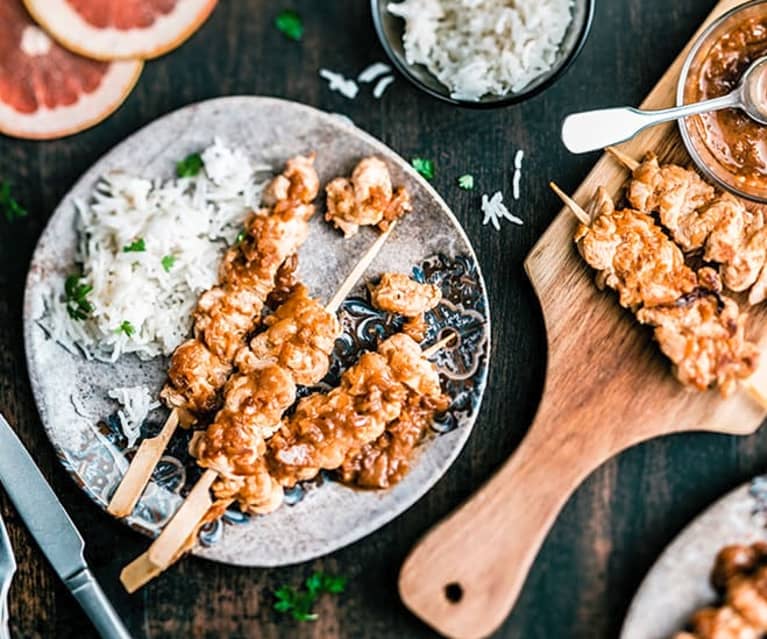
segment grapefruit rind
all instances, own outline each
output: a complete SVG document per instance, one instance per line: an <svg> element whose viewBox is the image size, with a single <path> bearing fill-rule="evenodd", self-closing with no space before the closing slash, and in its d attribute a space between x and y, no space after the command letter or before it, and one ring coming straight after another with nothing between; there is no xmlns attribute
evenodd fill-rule
<svg viewBox="0 0 767 639"><path fill-rule="evenodd" d="M158 16L151 27L124 30L115 28L98 28L89 23L65 0L23 0L27 9L37 23L45 29L53 38L70 51L89 58L102 61L156 58L178 47L196 32L213 11L218 0L179 0L170 14Z"/></svg>
<svg viewBox="0 0 767 639"><path fill-rule="evenodd" d="M143 62L139 60L113 62L106 71L98 88L91 93L83 94L77 102L71 105L52 108L41 108L30 114L21 113L0 101L0 133L13 137L36 140L45 140L59 138L75 134L98 124L114 112L125 101L137 82L143 67Z"/></svg>

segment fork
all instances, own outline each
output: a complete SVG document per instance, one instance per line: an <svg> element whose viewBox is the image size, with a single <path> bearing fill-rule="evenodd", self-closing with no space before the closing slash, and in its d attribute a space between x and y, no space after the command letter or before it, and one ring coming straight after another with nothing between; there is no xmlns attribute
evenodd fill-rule
<svg viewBox="0 0 767 639"><path fill-rule="evenodd" d="M10 639L8 607L8 593L13 576L16 572L17 566L11 544L1 514L0 516L0 639Z"/></svg>

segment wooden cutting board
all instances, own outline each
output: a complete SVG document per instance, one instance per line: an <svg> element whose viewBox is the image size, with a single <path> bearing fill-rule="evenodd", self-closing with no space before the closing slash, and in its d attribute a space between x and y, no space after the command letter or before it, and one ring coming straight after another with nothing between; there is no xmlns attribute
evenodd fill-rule
<svg viewBox="0 0 767 639"><path fill-rule="evenodd" d="M402 600L417 615L446 636L469 639L487 636L497 629L513 607L540 546L568 497L594 469L626 448L659 435L694 430L748 435L757 429L767 414L754 395L767 396L767 361L767 330L767 304L751 312L747 334L762 344L764 363L754 377L753 386L724 401L716 391L701 393L686 390L672 377L669 364L652 340L650 330L637 324L629 313L620 308L614 291L599 291L594 284L594 272L581 260L572 241L577 221L569 210L562 211L537 243L524 264L538 295L544 314L548 343L548 371L540 409L528 434L514 455L476 495L424 537L411 553L401 570L399 586ZM620 148L636 159L653 150L663 161L689 162L675 123L648 130ZM603 155L574 196L584 206L600 184L617 197L629 174L611 158ZM643 103L643 108L656 109L674 105L678 78L692 40ZM738 4L743 0L722 0L702 26ZM547 188L548 179L557 176L540 176L539 188Z"/></svg>

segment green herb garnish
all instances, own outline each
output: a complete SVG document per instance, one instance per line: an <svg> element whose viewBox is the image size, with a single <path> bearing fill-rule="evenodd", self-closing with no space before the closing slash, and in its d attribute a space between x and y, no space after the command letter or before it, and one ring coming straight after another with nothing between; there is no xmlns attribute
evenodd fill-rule
<svg viewBox="0 0 767 639"><path fill-rule="evenodd" d="M65 279L65 290L67 311L70 317L75 320L85 320L93 310L93 305L87 300L87 296L94 288L90 285L80 283L80 276L76 274L72 274Z"/></svg>
<svg viewBox="0 0 767 639"><path fill-rule="evenodd" d="M4 180L0 182L0 209L9 223L26 216L28 213L11 194L11 186L10 182Z"/></svg>
<svg viewBox="0 0 767 639"><path fill-rule="evenodd" d="M433 179L435 172L435 166L433 160L417 157L416 157L411 160L412 165L418 173L426 179L429 180Z"/></svg>
<svg viewBox="0 0 767 639"><path fill-rule="evenodd" d="M246 238L247 234L247 230L244 228L239 231L239 232L235 238L234 243L234 244L238 244L240 243Z"/></svg>
<svg viewBox="0 0 767 639"><path fill-rule="evenodd" d="M459 188L469 191L474 189L474 178L472 174L467 174L459 177L457 181Z"/></svg>
<svg viewBox="0 0 767 639"><path fill-rule="evenodd" d="M135 327L127 320L122 322L118 328L113 331L117 334L124 333L128 338L132 337L135 332Z"/></svg>
<svg viewBox="0 0 767 639"><path fill-rule="evenodd" d="M144 238L138 238L131 243L123 247L123 252L127 253L130 252L142 252L146 251L146 246Z"/></svg>
<svg viewBox="0 0 767 639"><path fill-rule="evenodd" d="M199 174L200 171L204 164L201 155L198 153L193 153L177 163L176 168L177 176L181 178L188 177L193 177Z"/></svg>
<svg viewBox="0 0 767 639"><path fill-rule="evenodd" d="M298 590L290 586L283 586L277 589L274 593L276 600L273 608L279 612L289 614L297 621L313 621L317 619L317 614L312 612L313 606L319 596L323 593L338 594L344 591L346 583L346 578L339 576L330 575L320 572L315 572L305 580L304 589Z"/></svg>
<svg viewBox="0 0 767 639"><path fill-rule="evenodd" d="M302 39L304 32L304 26L301 18L294 10L284 10L275 18L275 24L278 30L291 40L298 41Z"/></svg>
<svg viewBox="0 0 767 639"><path fill-rule="evenodd" d="M167 255L162 258L161 262L162 266L166 273L169 273L173 267L175 263L177 258L172 255Z"/></svg>

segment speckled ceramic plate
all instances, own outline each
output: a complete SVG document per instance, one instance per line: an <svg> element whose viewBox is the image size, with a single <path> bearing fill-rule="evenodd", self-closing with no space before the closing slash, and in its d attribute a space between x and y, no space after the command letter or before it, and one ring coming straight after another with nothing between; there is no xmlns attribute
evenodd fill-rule
<svg viewBox="0 0 767 639"><path fill-rule="evenodd" d="M268 163L278 170L289 156L317 150L317 168L324 183L335 176L348 174L359 159L372 153L387 160L396 184L405 184L412 194L415 210L402 221L368 271L366 279L388 270L411 272L442 287L445 301L429 315L429 344L448 331L456 331L461 340L435 357L445 388L455 402L420 448L410 474L391 490L379 492L354 491L326 477L290 492L282 509L267 517L249 517L233 510L203 531L195 554L218 561L251 566L274 566L304 561L330 552L374 531L415 503L450 466L471 432L486 382L490 342L487 296L476 258L465 234L444 201L401 157L342 118L294 103L260 97L234 97L209 101L182 109L151 124L116 147L85 174L56 209L38 244L28 278L25 301L25 339L31 382L43 424L66 469L93 500L104 509L126 466L129 453L115 417L116 404L106 396L108 388L145 384L158 392L164 380L167 361L159 358L145 363L129 355L113 365L90 361L71 354L46 334L44 297L73 269L76 238L74 200L88 198L99 176L119 168L151 178L171 178L177 160L210 144L214 136L245 149L255 163ZM347 241L323 222L321 212L313 219L309 239L300 251L300 275L315 294L328 299L376 236L369 228ZM186 451L187 435L181 432L174 439L128 525L154 536L170 517L200 472ZM337 347L328 383L364 348L374 348L376 339L398 330L398 321L369 307L361 284L342 310L345 333ZM143 424L143 436L157 433L166 415L160 408Z"/></svg>
<svg viewBox="0 0 767 639"><path fill-rule="evenodd" d="M749 544L759 540L767 542L767 476L760 476L730 493L715 503L683 530L661 555L642 583L631 605L619 639L668 639L682 629L696 610L717 601L717 596L709 582L709 576L717 553L723 546L733 544Z"/></svg>

